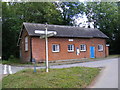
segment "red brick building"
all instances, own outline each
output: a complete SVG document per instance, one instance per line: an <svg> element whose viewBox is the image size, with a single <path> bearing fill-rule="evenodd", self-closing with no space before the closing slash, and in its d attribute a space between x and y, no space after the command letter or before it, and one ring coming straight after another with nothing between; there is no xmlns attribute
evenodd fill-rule
<svg viewBox="0 0 120 90"><path fill-rule="evenodd" d="M105 57L109 55L108 45L107 47L106 44L106 40L108 37L100 31L98 29L90 28L85 28L68 26L52 25L48 25L48 31L56 31L57 33L57 34L53 36L48 38L48 57L49 61L60 60L74 59L89 58L96 58ZM22 30L21 30L18 42L18 46L20 47L20 57L23 62L29 62L33 59L31 58L35 58L37 62L45 61L45 39L42 39L38 38L42 35L34 33L36 32L34 31L37 30L45 31L45 26L44 24L28 23L23 23Z"/></svg>

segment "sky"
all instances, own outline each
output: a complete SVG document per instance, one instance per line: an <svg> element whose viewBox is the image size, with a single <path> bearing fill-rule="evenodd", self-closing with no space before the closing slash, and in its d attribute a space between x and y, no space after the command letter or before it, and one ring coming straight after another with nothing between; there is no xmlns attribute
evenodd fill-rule
<svg viewBox="0 0 120 90"><path fill-rule="evenodd" d="M75 19L75 23L78 25L80 26L78 27L83 27L88 28L89 23L90 25L91 26L89 27L94 28L94 22L88 22L87 16L85 14L81 17L77 17L79 18ZM81 23L80 25L78 24Z"/></svg>

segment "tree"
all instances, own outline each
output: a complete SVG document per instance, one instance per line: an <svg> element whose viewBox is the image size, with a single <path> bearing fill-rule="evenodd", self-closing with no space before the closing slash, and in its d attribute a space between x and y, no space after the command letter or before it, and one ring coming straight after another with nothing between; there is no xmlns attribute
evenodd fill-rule
<svg viewBox="0 0 120 90"><path fill-rule="evenodd" d="M120 51L116 50L117 49L120 47L115 48L117 47L115 47L118 43L118 39L119 41L118 37L120 37L119 33L118 35L119 31L118 18L119 13L118 12L118 7L117 3L113 2L94 2L90 3L92 2L87 2L85 8L86 6L86 10L85 12L87 17L90 22L93 21L94 23L94 27L99 29L109 37L109 40L108 38L107 43L111 44L110 45L110 52L113 53L120 53Z"/></svg>
<svg viewBox="0 0 120 90"><path fill-rule="evenodd" d="M109 38L106 43L110 43L110 51L116 53L120 53L120 43L119 45L120 39L120 33L119 26L120 22L118 18L120 17L120 15L118 12L119 8L118 10L119 3L113 2L96 2L92 3L88 2L87 3L75 2L63 2L59 3L43 2L20 2L10 2L8 3L2 2L2 44L2 51L3 59L8 59L10 55L13 55L17 57L19 56L19 48L16 46L20 30L23 22L39 23L43 23L47 22L49 24L68 25L75 25L74 22L75 18L78 18L80 13L81 15L85 13L87 17L90 22L92 21L94 22L94 26L99 29L109 37Z"/></svg>
<svg viewBox="0 0 120 90"><path fill-rule="evenodd" d="M21 30L22 23L25 22L43 23L48 22L50 24L60 24L64 21L62 21L62 17L59 11L60 10L57 10L55 5L53 3L47 2L38 2L40 3L27 2L19 3L15 2L11 2L7 3L3 2L2 5L2 24L3 28L1 29L3 29L2 34L3 35L2 42L3 59L7 59L11 56L9 55L13 55L17 57L19 56L19 48L17 46L17 42L20 30Z"/></svg>
<svg viewBox="0 0 120 90"><path fill-rule="evenodd" d="M79 14L83 14L84 12L84 8L85 10L84 4L80 2L63 2L56 4L59 9L61 12L63 20L63 25L72 25L73 27L74 23L73 23L75 19L72 17L76 17L77 18Z"/></svg>

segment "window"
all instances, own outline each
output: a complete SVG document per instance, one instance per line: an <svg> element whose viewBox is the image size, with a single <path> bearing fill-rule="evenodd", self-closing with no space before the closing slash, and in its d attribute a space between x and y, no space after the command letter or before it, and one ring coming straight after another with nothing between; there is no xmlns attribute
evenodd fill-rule
<svg viewBox="0 0 120 90"><path fill-rule="evenodd" d="M69 52L73 52L74 50L74 45L68 45L68 50Z"/></svg>
<svg viewBox="0 0 120 90"><path fill-rule="evenodd" d="M103 45L100 45L99 43L98 47L98 51L103 51Z"/></svg>
<svg viewBox="0 0 120 90"><path fill-rule="evenodd" d="M85 44L81 44L80 47L80 51L86 51L86 45Z"/></svg>
<svg viewBox="0 0 120 90"><path fill-rule="evenodd" d="M28 36L26 36L25 39L25 51L28 51Z"/></svg>
<svg viewBox="0 0 120 90"><path fill-rule="evenodd" d="M59 52L60 48L59 50L59 45L58 44L54 44L53 46L52 44L52 52Z"/></svg>

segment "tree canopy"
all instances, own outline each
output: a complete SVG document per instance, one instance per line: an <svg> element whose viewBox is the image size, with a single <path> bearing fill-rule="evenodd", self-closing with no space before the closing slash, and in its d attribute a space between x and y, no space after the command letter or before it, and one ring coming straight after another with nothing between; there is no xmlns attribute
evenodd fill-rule
<svg viewBox="0 0 120 90"><path fill-rule="evenodd" d="M43 23L48 22L50 24L62 24L62 17L60 13L61 12L57 10L55 5L52 3L43 2L37 3L30 2L24 3L4 3L3 1L2 6L2 24L3 28L2 26L3 32L2 31L3 38L2 43L3 59L8 59L10 55L13 55L18 57L19 48L15 45L18 45L16 44L18 39L19 33L21 29L22 23L25 22Z"/></svg>
<svg viewBox="0 0 120 90"><path fill-rule="evenodd" d="M109 37L109 40L108 38L107 43L111 44L110 45L110 53L120 53L120 47L119 49L120 43L119 45L120 37L119 23L118 19L119 21L118 17L119 19L120 15L118 11L118 3L112 2L88 2L87 4L86 2L86 7L85 12L87 17L89 21L94 21L94 27L98 28L99 29Z"/></svg>
<svg viewBox="0 0 120 90"><path fill-rule="evenodd" d="M74 17L78 18L80 13L82 15L85 14L90 22L94 22L94 27L98 28L110 38L106 42L110 44L110 52L113 53L120 53L120 43L119 45L120 39L120 33L119 26L120 22L119 20L120 14L118 13L119 3L111 2L87 2L83 3L79 2L63 2L59 3L51 2L11 2L5 3L7 2L2 2L2 53L3 59L7 59L11 56L9 55L14 55L15 57L19 57L19 47L17 47L17 42L20 30L23 22L39 23L43 23L47 22L48 24L67 25L77 25L74 22L75 19L72 17Z"/></svg>

